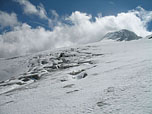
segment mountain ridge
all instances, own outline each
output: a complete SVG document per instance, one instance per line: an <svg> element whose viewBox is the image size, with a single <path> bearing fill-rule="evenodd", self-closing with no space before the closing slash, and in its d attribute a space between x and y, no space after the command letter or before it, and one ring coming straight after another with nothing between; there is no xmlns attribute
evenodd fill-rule
<svg viewBox="0 0 152 114"><path fill-rule="evenodd" d="M112 32L110 32L106 34L103 38L104 39L110 39L118 41L128 41L141 39L143 37L138 36L133 32L126 29L123 29L118 31Z"/></svg>

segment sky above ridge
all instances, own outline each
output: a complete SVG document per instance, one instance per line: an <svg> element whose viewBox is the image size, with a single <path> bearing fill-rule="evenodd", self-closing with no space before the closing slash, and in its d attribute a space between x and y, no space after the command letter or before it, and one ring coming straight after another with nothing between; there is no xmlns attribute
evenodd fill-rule
<svg viewBox="0 0 152 114"><path fill-rule="evenodd" d="M152 6L151 8L152 0L0 0L0 57L12 56L17 55L36 52L48 49L68 46L73 45L93 42L101 40L101 39L106 33L122 29L126 29L130 30L134 32L138 35L144 37L152 33Z"/></svg>
<svg viewBox="0 0 152 114"><path fill-rule="evenodd" d="M102 13L102 16L115 15L116 15L121 12L126 12L129 10L135 9L136 7L140 6L146 10L152 10L151 3L152 5L152 1L150 0L65 0L67 1L61 0L28 0L29 2L35 6L39 6L41 3L45 9L45 10L50 18L52 17L52 15L51 11L56 11L57 14L61 16L71 15L72 12L77 11L84 12L90 14L94 16L97 16L97 14ZM34 27L39 26L41 25L39 24L44 24L46 29L48 28L47 22L44 20L42 20L38 19L35 15L35 17L31 15L25 15L25 13L23 13L23 9L21 8L24 6L20 6L17 2L14 2L17 0L0 0L0 11L4 11L9 13L14 12L16 13L19 20L27 23ZM152 30L152 24L150 23L148 27L148 30ZM19 0L21 1L23 0ZM2 33L2 30L1 31Z"/></svg>

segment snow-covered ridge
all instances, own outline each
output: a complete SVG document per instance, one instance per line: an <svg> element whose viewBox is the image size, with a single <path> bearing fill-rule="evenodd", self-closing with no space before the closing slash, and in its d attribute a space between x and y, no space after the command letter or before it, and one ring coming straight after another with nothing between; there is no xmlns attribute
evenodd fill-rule
<svg viewBox="0 0 152 114"><path fill-rule="evenodd" d="M104 39L110 39L120 41L127 41L140 39L142 37L137 36L134 32L124 29L122 29L122 30L114 32L107 33L103 38Z"/></svg>

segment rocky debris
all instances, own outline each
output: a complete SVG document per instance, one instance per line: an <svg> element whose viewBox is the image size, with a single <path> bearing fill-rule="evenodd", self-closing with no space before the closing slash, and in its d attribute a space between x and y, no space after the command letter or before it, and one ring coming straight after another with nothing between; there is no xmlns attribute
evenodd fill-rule
<svg viewBox="0 0 152 114"><path fill-rule="evenodd" d="M60 53L59 58L64 57L69 57L65 55L65 53Z"/></svg>
<svg viewBox="0 0 152 114"><path fill-rule="evenodd" d="M55 69L58 69L60 67L58 65L54 64L50 66L44 66L43 68L48 71L50 72L51 71Z"/></svg>
<svg viewBox="0 0 152 114"><path fill-rule="evenodd" d="M11 79L6 81L3 81L0 85L1 86L10 86L15 84L19 85L23 85L27 83L27 82L32 80L35 81L40 79L42 75L41 73L39 74L37 73L33 74L35 73L31 74L33 73L29 74L25 74L27 73L23 74L23 76L21 76L18 78Z"/></svg>
<svg viewBox="0 0 152 114"><path fill-rule="evenodd" d="M106 92L114 92L115 90L115 88L113 87L108 87L106 90Z"/></svg>
<svg viewBox="0 0 152 114"><path fill-rule="evenodd" d="M79 50L79 54L77 55L77 54L76 54L78 50L76 49L71 48L71 50L65 50L63 51L65 52L50 54L44 57L42 55L34 56L29 62L30 65L28 66L30 67L28 72L33 71L38 72L43 69L49 72L54 72L52 71L67 69L72 67L76 67L82 64L86 64L86 63L90 64L94 64L93 61L89 60L85 60L88 58L90 58L90 56L87 56L91 54L92 56L99 56L103 54L92 54L90 52L86 53L80 51L82 50ZM38 70L39 66L41 68L43 68ZM74 51L76 52L71 52L72 49ZM78 61L77 56L79 57L79 59ZM51 59L50 57L51 55Z"/></svg>
<svg viewBox="0 0 152 114"><path fill-rule="evenodd" d="M44 60L42 60L41 63L43 65L48 63L46 59Z"/></svg>
<svg viewBox="0 0 152 114"><path fill-rule="evenodd" d="M43 68L48 71L51 72L59 69L60 70L67 69L67 68L79 66L78 64L53 64L50 66L44 66Z"/></svg>
<svg viewBox="0 0 152 114"><path fill-rule="evenodd" d="M92 54L92 56L101 56L105 54L103 54Z"/></svg>
<svg viewBox="0 0 152 114"><path fill-rule="evenodd" d="M70 84L63 86L63 88L70 88L74 86L74 84Z"/></svg>
<svg viewBox="0 0 152 114"><path fill-rule="evenodd" d="M20 77L18 79L23 81L27 81L31 79L35 81L40 79L40 75L38 74L31 74L26 76Z"/></svg>
<svg viewBox="0 0 152 114"><path fill-rule="evenodd" d="M0 84L0 86L6 86L15 85L13 84L21 85L25 84L25 82L20 80L11 80L7 81L3 83Z"/></svg>
<svg viewBox="0 0 152 114"><path fill-rule="evenodd" d="M0 84L2 84L6 81L0 81Z"/></svg>
<svg viewBox="0 0 152 114"><path fill-rule="evenodd" d="M63 58L68 57L72 57L77 56L75 54L63 53L63 52L59 54L59 59L65 57Z"/></svg>
<svg viewBox="0 0 152 114"><path fill-rule="evenodd" d="M59 81L63 82L68 81L66 79L62 79Z"/></svg>
<svg viewBox="0 0 152 114"><path fill-rule="evenodd" d="M6 82L5 81L0 83L0 86L11 86L15 84L20 85L28 85L26 84L32 83L41 79L41 77L48 75L53 72L55 72L59 70L70 69L68 68L76 67L80 66L82 64L91 65L95 63L89 59L94 56L100 56L103 54L95 54L85 51L88 49L72 48L68 50L59 51L54 53L44 54L35 55L28 60L28 68L27 72L25 72L21 74L19 74L19 76ZM83 72L87 69L82 69L80 70L71 72L68 74L72 75L72 79L81 79L85 78L88 74L85 72ZM61 83L69 80L67 79L62 78L64 79L59 79ZM74 85L67 85L62 88L69 88L73 86ZM9 58L11 59L15 59L16 57L14 58Z"/></svg>
<svg viewBox="0 0 152 114"><path fill-rule="evenodd" d="M97 106L100 107L102 107L106 105L111 105L103 101L99 101L101 102L97 102Z"/></svg>
<svg viewBox="0 0 152 114"><path fill-rule="evenodd" d="M86 70L82 69L81 70L69 72L71 73L68 74L72 75L76 75Z"/></svg>
<svg viewBox="0 0 152 114"><path fill-rule="evenodd" d="M72 77L74 79L81 79L85 78L88 74L85 72L83 72L79 74Z"/></svg>
<svg viewBox="0 0 152 114"><path fill-rule="evenodd" d="M78 64L85 64L83 63L95 64L91 61L79 61Z"/></svg>
<svg viewBox="0 0 152 114"><path fill-rule="evenodd" d="M59 67L59 69L67 69L67 68L79 66L80 65L76 64L72 63L74 64L61 64Z"/></svg>
<svg viewBox="0 0 152 114"><path fill-rule="evenodd" d="M70 91L66 92L67 94L72 93L79 91L80 90L72 90L74 91Z"/></svg>

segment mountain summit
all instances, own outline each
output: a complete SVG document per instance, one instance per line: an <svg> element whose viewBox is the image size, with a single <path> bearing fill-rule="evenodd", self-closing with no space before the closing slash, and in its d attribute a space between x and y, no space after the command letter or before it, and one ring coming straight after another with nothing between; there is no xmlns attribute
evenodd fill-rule
<svg viewBox="0 0 152 114"><path fill-rule="evenodd" d="M140 39L142 37L137 36L134 32L124 29L122 29L122 30L114 32L107 33L103 38L104 39L110 39L120 41L127 41Z"/></svg>

